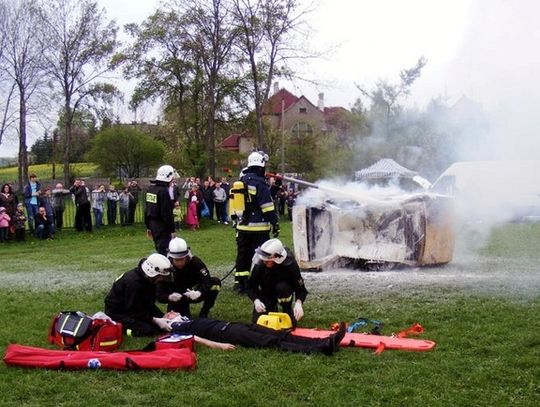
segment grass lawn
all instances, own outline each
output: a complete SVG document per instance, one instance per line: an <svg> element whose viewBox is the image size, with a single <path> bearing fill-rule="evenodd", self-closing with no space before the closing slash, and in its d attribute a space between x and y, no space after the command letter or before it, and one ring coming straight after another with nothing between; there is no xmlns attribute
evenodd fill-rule
<svg viewBox="0 0 540 407"><path fill-rule="evenodd" d="M0 367L0 406L109 406L113 405L136 406L282 406L540 406L540 302L538 293L525 297L478 293L444 287L418 288L411 292L355 295L350 289L307 286L312 292L305 305L306 316L301 325L307 327L326 327L339 320L352 321L360 315L386 322L384 332L390 334L419 321L427 330L422 338L437 341L436 350L422 353L389 350L376 357L370 349L344 348L334 356L293 354L270 350L238 349L230 353L198 346L198 368L192 372L140 371L136 372L98 371L54 371ZM152 252L153 243L145 238L143 228L117 226L89 234L66 230L54 241L30 240L24 244L0 244L0 348L3 352L8 343L47 347L46 339L50 318L60 310L79 310L92 313L103 309L103 299L116 276L136 266L138 260ZM228 226L206 224L197 232L181 231L193 250L205 261L214 275L222 277L232 268L235 255L234 231ZM493 235L492 239L480 249L479 254L494 259L514 256L534 261L540 260L540 225L510 225ZM225 281L211 316L225 320L249 321L251 313L250 301L231 292L232 276ZM137 349L147 344L151 338L126 338L123 349ZM282 222L283 241L292 246L290 223ZM444 273L444 267L432 269L433 273Z"/></svg>
<svg viewBox="0 0 540 407"><path fill-rule="evenodd" d="M84 163L76 163L70 164L73 173L80 177L86 177L95 174L97 166L95 164L82 162ZM51 179L52 175L52 168L51 164L35 164L29 166L28 173L35 173L39 180L44 179ZM6 167L0 168L0 183L13 182L18 179L18 166L14 166L12 167ZM56 164L56 175L58 179L63 177L63 164Z"/></svg>

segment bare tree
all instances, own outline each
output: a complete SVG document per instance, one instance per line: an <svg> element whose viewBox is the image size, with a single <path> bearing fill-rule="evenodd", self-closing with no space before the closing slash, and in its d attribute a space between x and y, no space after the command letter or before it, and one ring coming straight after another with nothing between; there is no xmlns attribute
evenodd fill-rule
<svg viewBox="0 0 540 407"><path fill-rule="evenodd" d="M39 89L46 84L44 77L43 53L36 35L38 21L36 11L31 0L22 0L12 3L5 14L3 26L5 44L2 59L6 72L13 84L10 95L15 91L18 95L18 111L13 113L18 119L19 153L19 165L18 182L21 189L28 175L28 164L27 141L28 119L31 109L31 100L39 96Z"/></svg>
<svg viewBox="0 0 540 407"><path fill-rule="evenodd" d="M241 35L238 47L246 56L251 81L252 95L256 117L257 143L260 148L265 148L264 129L262 120L264 103L268 98L271 85L275 78L286 73L288 60L300 57L301 47L295 46L294 36L300 33L300 29L305 23L303 19L310 10L311 5L301 9L299 0L232 0L233 10Z"/></svg>
<svg viewBox="0 0 540 407"><path fill-rule="evenodd" d="M92 102L96 102L101 99L108 103L117 92L116 88L111 84L98 82L106 73L112 69L111 58L118 45L116 37L117 33L117 27L114 21L107 21L104 10L98 8L97 3L90 0L50 0L40 2L40 16L45 28L41 38L50 76L60 87L62 94L65 123L63 158L63 174L65 183L69 183L69 169L73 119L77 110Z"/></svg>
<svg viewBox="0 0 540 407"><path fill-rule="evenodd" d="M11 103L13 99L15 91L15 83L7 73L10 69L9 65L4 57L7 37L9 30L9 10L7 2L8 1L2 0L0 2L0 144L1 146L5 134L17 118L11 108Z"/></svg>

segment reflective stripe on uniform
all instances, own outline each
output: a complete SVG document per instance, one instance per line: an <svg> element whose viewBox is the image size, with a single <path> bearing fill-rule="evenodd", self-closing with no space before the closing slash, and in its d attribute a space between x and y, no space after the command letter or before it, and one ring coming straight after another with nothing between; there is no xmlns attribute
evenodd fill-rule
<svg viewBox="0 0 540 407"><path fill-rule="evenodd" d="M123 277L125 273L122 274L116 278L115 282L119 280Z"/></svg>
<svg viewBox="0 0 540 407"><path fill-rule="evenodd" d="M278 303L287 303L292 301L292 294L291 296L284 298L278 298Z"/></svg>
<svg viewBox="0 0 540 407"><path fill-rule="evenodd" d="M269 231L271 230L271 226L268 224L264 225L257 226L245 225L237 225L237 230L244 231L251 231L255 232L262 231Z"/></svg>
<svg viewBox="0 0 540 407"><path fill-rule="evenodd" d="M262 212L264 213L268 212L272 210L275 210L275 207L273 202L269 202L269 203L262 204L260 207Z"/></svg>
<svg viewBox="0 0 540 407"><path fill-rule="evenodd" d="M212 285L210 288L211 291L220 291L221 287L220 285Z"/></svg>
<svg viewBox="0 0 540 407"><path fill-rule="evenodd" d="M247 190L248 188L248 193L252 195L256 195L257 194L257 190L256 186L248 185Z"/></svg>
<svg viewBox="0 0 540 407"><path fill-rule="evenodd" d="M242 277L247 276L245 277L249 277L250 273L250 271L237 271L236 273L235 271L235 276Z"/></svg>

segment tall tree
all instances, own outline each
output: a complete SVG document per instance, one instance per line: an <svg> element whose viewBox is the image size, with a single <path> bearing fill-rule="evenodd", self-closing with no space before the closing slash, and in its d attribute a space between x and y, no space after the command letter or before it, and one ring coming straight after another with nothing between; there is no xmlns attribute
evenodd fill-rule
<svg viewBox="0 0 540 407"><path fill-rule="evenodd" d="M302 48L295 45L295 35L300 34L300 29L304 24L303 19L310 9L300 7L301 2L297 0L231 0L236 22L239 26L240 40L237 44L247 60L248 69L251 85L251 94L256 116L257 143L259 148L265 148L263 118L263 104L268 98L271 85L276 77L285 74L288 60L298 58Z"/></svg>
<svg viewBox="0 0 540 407"><path fill-rule="evenodd" d="M61 89L65 118L65 133L63 149L64 181L67 185L69 178L69 171L70 153L72 141L72 128L75 112L84 106L99 100L110 102L117 91L115 87L109 83L98 82L106 73L112 69L111 58L118 45L116 37L117 29L115 22L107 20L103 9L99 9L96 2L89 0L50 0L41 2L40 13L42 21L45 26L45 32L42 37L45 57L47 61L51 76Z"/></svg>
<svg viewBox="0 0 540 407"><path fill-rule="evenodd" d="M427 63L427 59L421 56L414 66L408 69L403 69L400 73L400 81L396 84L392 84L385 80L379 80L376 84L374 89L369 90L359 85L356 85L362 95L368 98L371 103L371 114L374 119L382 123L385 136L389 136L392 120L398 116L401 110L401 106L399 102L410 94L410 90L415 81L421 76L421 71Z"/></svg>
<svg viewBox="0 0 540 407"><path fill-rule="evenodd" d="M204 136L201 117L198 112L202 91L202 81L197 79L198 70L190 49L186 47L187 31L186 17L170 5L166 8L160 8L146 20L140 24L128 24L125 28L135 41L117 57L117 61L124 63L124 74L129 79L134 78L138 81L130 102L131 108L136 109L145 101L163 100L165 108L165 116L168 126L163 130L170 135L165 141L176 156L183 152L187 153L187 157L197 168L199 156L197 152L201 150L204 143Z"/></svg>
<svg viewBox="0 0 540 407"><path fill-rule="evenodd" d="M187 12L192 29L187 31L188 39L188 46L193 53L194 57L200 61L204 71L205 86L204 91L204 99L206 114L205 142L209 150L207 167L211 175L215 177L216 152L215 123L218 110L227 96L226 89L230 83L228 75L233 58L232 46L238 32L234 28L231 14L224 5L222 0L213 0L209 1L199 0L192 0L188 2L190 6Z"/></svg>
<svg viewBox="0 0 540 407"><path fill-rule="evenodd" d="M11 107L11 102L12 102L15 89L15 83L11 80L7 74L9 67L4 57L7 36L9 29L9 12L7 0L0 0L0 146L4 139L4 135L11 126L14 120L14 116Z"/></svg>
<svg viewBox="0 0 540 407"><path fill-rule="evenodd" d="M28 0L20 0L12 3L4 12L4 19L1 25L4 42L3 52L1 56L1 64L12 82L9 98L13 95L12 91L16 91L18 95L18 109L13 114L18 118L19 158L18 182L21 189L28 176L27 127L28 116L31 110L30 100L39 95L39 89L45 85L43 51L37 39L39 35L39 21L33 1ZM7 124L5 115L10 111L7 105L7 110L4 116L3 126Z"/></svg>
<svg viewBox="0 0 540 407"><path fill-rule="evenodd" d="M172 147L190 161L197 173L202 171L214 175L215 167L216 122L225 107L224 101L230 96L237 80L238 72L232 73L234 57L232 44L238 33L232 21L232 15L224 5L225 0L178 0L169 2L156 11L151 17L140 25L132 24L126 26L127 30L135 39L134 44L127 49L121 58L127 62L125 72L128 77L136 77L139 81L132 100L132 105L136 108L140 102L160 97L165 100L166 112L165 118L169 123L173 122L172 136L173 140Z"/></svg>
<svg viewBox="0 0 540 407"><path fill-rule="evenodd" d="M140 176L142 170L157 165L162 162L165 148L160 142L132 127L126 126L113 126L99 133L92 142L92 146L88 154L88 158L93 162L97 163L104 174L113 176L119 173L124 177L131 178L136 178Z"/></svg>

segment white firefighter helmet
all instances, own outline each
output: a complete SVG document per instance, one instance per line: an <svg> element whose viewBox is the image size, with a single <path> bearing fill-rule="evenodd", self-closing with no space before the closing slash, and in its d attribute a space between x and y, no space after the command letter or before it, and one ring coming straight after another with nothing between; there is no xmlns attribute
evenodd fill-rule
<svg viewBox="0 0 540 407"><path fill-rule="evenodd" d="M283 263L287 257L287 253L281 241L277 237L269 240L264 243L255 251L261 260L266 261L273 261L278 264Z"/></svg>
<svg viewBox="0 0 540 407"><path fill-rule="evenodd" d="M174 178L178 176L177 172L176 171L172 166L168 165L164 165L158 168L155 180L158 181L169 182L173 180Z"/></svg>
<svg viewBox="0 0 540 407"><path fill-rule="evenodd" d="M183 258L187 256L191 257L191 251L187 244L185 240L181 238L175 237L170 242L168 248L168 255L170 258L177 259Z"/></svg>
<svg viewBox="0 0 540 407"><path fill-rule="evenodd" d="M269 160L269 156L262 151L253 151L248 157L248 167L254 166L265 167L266 162Z"/></svg>
<svg viewBox="0 0 540 407"><path fill-rule="evenodd" d="M163 255L158 253L153 253L148 258L143 261L141 267L143 271L148 277L152 278L160 275L165 276L169 275L172 267L171 263L168 258Z"/></svg>

